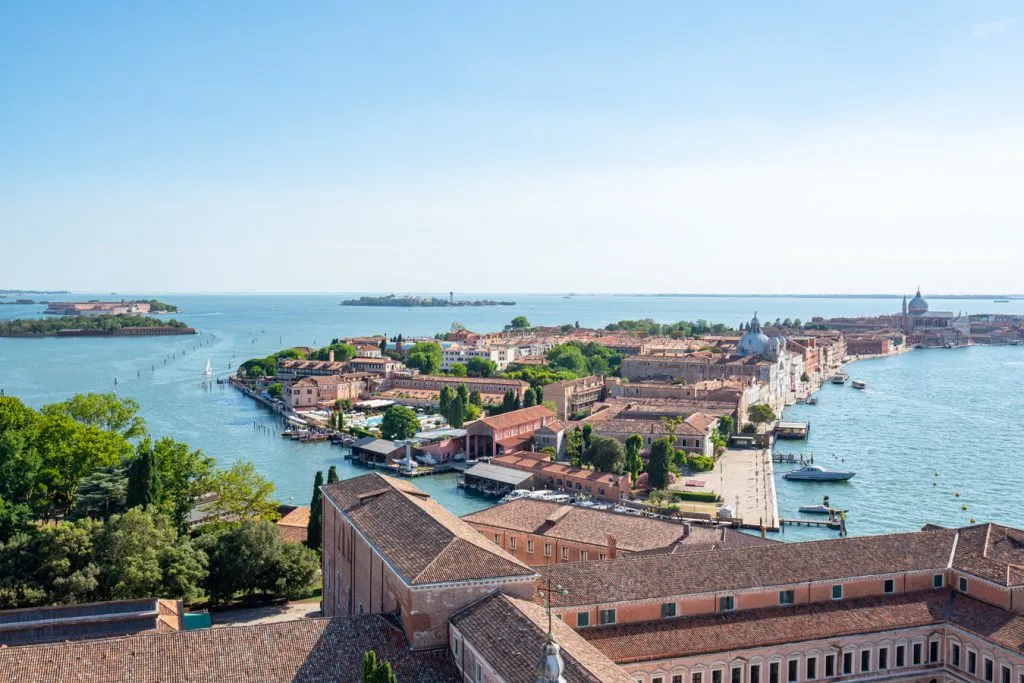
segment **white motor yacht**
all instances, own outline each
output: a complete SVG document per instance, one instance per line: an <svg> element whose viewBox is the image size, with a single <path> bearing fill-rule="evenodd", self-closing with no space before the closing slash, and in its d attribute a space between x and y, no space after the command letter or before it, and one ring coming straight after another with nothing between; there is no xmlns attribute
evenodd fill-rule
<svg viewBox="0 0 1024 683"><path fill-rule="evenodd" d="M798 469L785 473L782 477L788 480L807 481L845 481L850 479L856 475L856 472L828 470L818 465L806 465Z"/></svg>

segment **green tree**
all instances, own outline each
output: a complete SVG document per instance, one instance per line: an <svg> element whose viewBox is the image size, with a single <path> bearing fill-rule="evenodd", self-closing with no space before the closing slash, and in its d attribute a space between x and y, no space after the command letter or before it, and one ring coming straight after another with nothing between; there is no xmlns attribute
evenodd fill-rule
<svg viewBox="0 0 1024 683"><path fill-rule="evenodd" d="M156 596L188 600L198 595L199 585L206 573L206 556L192 546L188 539L179 537L171 522L165 517L137 507L129 510L122 515L115 515L97 531L95 543L95 562L99 569L99 591L108 599L129 599Z"/></svg>
<svg viewBox="0 0 1024 683"><path fill-rule="evenodd" d="M596 435L591 438L591 446L589 450L590 459L596 470L621 475L625 472L626 457L622 444L613 438Z"/></svg>
<svg viewBox="0 0 1024 683"><path fill-rule="evenodd" d="M388 662L378 659L374 650L364 651L363 660L363 666L362 683L397 683L397 678Z"/></svg>
<svg viewBox="0 0 1024 683"><path fill-rule="evenodd" d="M124 512L126 504L128 487L128 477L124 467L115 466L98 469L83 479L79 487L72 516L78 519L88 517L105 520L112 515Z"/></svg>
<svg viewBox="0 0 1024 683"><path fill-rule="evenodd" d="M218 470L210 480L210 490L218 496L210 505L211 511L222 519L237 521L255 518L274 520L278 518L277 505L271 498L274 491L274 484L260 475L252 462L236 462L229 470Z"/></svg>
<svg viewBox="0 0 1024 683"><path fill-rule="evenodd" d="M449 375L457 377L468 377L468 370L466 365L461 363L453 363L449 369Z"/></svg>
<svg viewBox="0 0 1024 683"><path fill-rule="evenodd" d="M800 381L805 383L810 381L810 377L808 373L804 372L803 372L800 377Z"/></svg>
<svg viewBox="0 0 1024 683"><path fill-rule="evenodd" d="M663 437L654 441L651 447L647 470L649 487L655 489L664 489L668 483L668 477L674 453L673 440L669 437Z"/></svg>
<svg viewBox="0 0 1024 683"><path fill-rule="evenodd" d="M719 418L719 423L718 430L726 439L734 433L735 427L735 420L729 415L724 415Z"/></svg>
<svg viewBox="0 0 1024 683"><path fill-rule="evenodd" d="M685 423L685 417L678 415L671 417L662 416L662 423L670 439L671 444L675 445L676 439L676 434L680 426Z"/></svg>
<svg viewBox="0 0 1024 683"><path fill-rule="evenodd" d="M31 510L28 505L21 503L9 503L0 497L0 543L4 543L13 535L27 531L32 518Z"/></svg>
<svg viewBox="0 0 1024 683"><path fill-rule="evenodd" d="M769 405L760 403L748 407L748 420L755 425L770 423L775 421L776 415Z"/></svg>
<svg viewBox="0 0 1024 683"><path fill-rule="evenodd" d="M551 367L564 369L572 373L574 377L582 377L589 374L589 364L579 345L570 343L553 347L547 354L548 361Z"/></svg>
<svg viewBox="0 0 1024 683"><path fill-rule="evenodd" d="M322 545L322 535L323 531L322 524L322 496L321 487L324 483L323 472L318 470L315 475L312 496L310 506L310 515L307 530L307 536L306 545L311 549L316 550L320 550Z"/></svg>
<svg viewBox="0 0 1024 683"><path fill-rule="evenodd" d="M327 484L335 483L335 482L339 481L339 478L336 467L335 465L330 465L327 476Z"/></svg>
<svg viewBox="0 0 1024 683"><path fill-rule="evenodd" d="M180 533L184 533L187 528L189 515L197 498L210 490L210 483L215 470L215 461L200 450L190 448L187 444L165 437L154 442L153 450L160 486L162 505Z"/></svg>
<svg viewBox="0 0 1024 683"><path fill-rule="evenodd" d="M482 407L482 399L481 395L479 391L474 389L469 396L469 403L477 407Z"/></svg>
<svg viewBox="0 0 1024 683"><path fill-rule="evenodd" d="M63 402L44 406L42 410L44 415L64 415L82 424L117 433L126 439L140 438L146 434L146 423L138 414L140 407L136 401L126 398L121 398L113 393L100 394L96 393L78 394Z"/></svg>
<svg viewBox="0 0 1024 683"><path fill-rule="evenodd" d="M441 415L447 417L452 401L456 398L456 393L453 387L446 385L441 388L439 395L439 403L438 410Z"/></svg>
<svg viewBox="0 0 1024 683"><path fill-rule="evenodd" d="M450 404L448 413L446 417L451 427L458 429L464 425L466 418L466 405L461 396L456 395Z"/></svg>
<svg viewBox="0 0 1024 683"><path fill-rule="evenodd" d="M517 398L515 392L508 390L503 395L502 404L498 412L504 413L514 410Z"/></svg>
<svg viewBox="0 0 1024 683"><path fill-rule="evenodd" d="M411 438L419 429L419 422L415 412L410 408L404 406L394 405L387 410L380 425L380 431L383 438L393 440Z"/></svg>
<svg viewBox="0 0 1024 683"><path fill-rule="evenodd" d="M421 373L428 375L436 374L440 371L443 361L443 351L441 346L436 342L418 342L410 348L406 361L406 365L412 368L419 369Z"/></svg>
<svg viewBox="0 0 1024 683"><path fill-rule="evenodd" d="M582 465L583 449L583 443L582 432L578 426L566 433L566 454L572 467L579 467Z"/></svg>
<svg viewBox="0 0 1024 683"><path fill-rule="evenodd" d="M334 339L330 345L320 348L309 357L314 360L327 361L330 357L330 353L334 351L334 360L337 362L344 362L349 360L357 355L357 349L353 346L347 343Z"/></svg>
<svg viewBox="0 0 1024 683"><path fill-rule="evenodd" d="M638 434L632 434L625 440L625 458L626 456L625 468L631 475L633 482L635 482L643 470L643 461L640 454L643 447L643 438Z"/></svg>
<svg viewBox="0 0 1024 683"><path fill-rule="evenodd" d="M470 397L469 390L466 384L459 384L456 390L457 395L459 399L461 399L464 405L468 405L470 402Z"/></svg>
<svg viewBox="0 0 1024 683"><path fill-rule="evenodd" d="M497 374L497 363L492 360L480 357L471 357L466 364L467 374L473 377L490 377Z"/></svg>
<svg viewBox="0 0 1024 683"><path fill-rule="evenodd" d="M508 327L515 330L531 328L533 326L531 324L525 316L520 315L513 318L509 326Z"/></svg>
<svg viewBox="0 0 1024 683"><path fill-rule="evenodd" d="M533 406L537 404L537 400L536 393L532 386L525 389L524 399L523 403L524 407L529 407Z"/></svg>
<svg viewBox="0 0 1024 683"><path fill-rule="evenodd" d="M271 397L280 399L283 395L283 386L281 382L277 382L272 384L267 388L267 392Z"/></svg>
<svg viewBox="0 0 1024 683"><path fill-rule="evenodd" d="M148 440L140 446L138 455L131 463L128 468L128 486L126 494L126 508L132 508L138 506L148 508L159 503L160 499L158 472L152 445Z"/></svg>
<svg viewBox="0 0 1024 683"><path fill-rule="evenodd" d="M591 424L584 424L582 428L582 432L583 448L585 453L591 449L592 445L592 438L593 428Z"/></svg>

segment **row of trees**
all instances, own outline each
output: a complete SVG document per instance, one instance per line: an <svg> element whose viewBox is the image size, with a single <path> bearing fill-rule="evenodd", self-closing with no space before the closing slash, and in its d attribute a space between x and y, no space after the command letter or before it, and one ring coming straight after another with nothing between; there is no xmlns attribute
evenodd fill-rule
<svg viewBox="0 0 1024 683"><path fill-rule="evenodd" d="M0 321L0 337L26 337L56 335L60 330L73 329L83 329L108 334L115 333L125 327L167 327L186 328L186 324L175 319L165 320L153 317L127 314L110 315L64 316L35 319L21 319Z"/></svg>
<svg viewBox="0 0 1024 683"><path fill-rule="evenodd" d="M611 331L620 331L643 332L653 336L665 336L673 338L692 338L710 334L723 334L733 331L730 327L721 323L711 323L702 319L693 322L689 321L681 321L674 323L659 323L649 318L635 320L624 320L607 325L605 329Z"/></svg>
<svg viewBox="0 0 1024 683"><path fill-rule="evenodd" d="M330 344L315 351L309 357L314 360L325 361L329 360L331 352L334 351L334 360L338 362L344 362L349 360L357 355L357 349L352 345L335 338Z"/></svg>

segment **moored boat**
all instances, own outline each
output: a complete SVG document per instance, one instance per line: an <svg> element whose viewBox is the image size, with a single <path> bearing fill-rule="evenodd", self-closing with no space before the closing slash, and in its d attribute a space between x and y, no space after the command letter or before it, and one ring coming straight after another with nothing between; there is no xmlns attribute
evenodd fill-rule
<svg viewBox="0 0 1024 683"><path fill-rule="evenodd" d="M856 472L828 470L818 465L806 465L795 470L785 473L782 477L788 480L803 481L845 481L850 479L856 475Z"/></svg>
<svg viewBox="0 0 1024 683"><path fill-rule="evenodd" d="M831 514L848 511L837 509L832 507L830 501L829 496L824 496L822 503L817 505L800 506L798 509L800 513L813 514Z"/></svg>
<svg viewBox="0 0 1024 683"><path fill-rule="evenodd" d="M852 383L852 387L856 389L862 390L866 388L866 383L862 381L858 380L854 380Z"/></svg>
<svg viewBox="0 0 1024 683"><path fill-rule="evenodd" d="M848 374L840 372L831 378L831 383L839 385L845 384L848 380Z"/></svg>

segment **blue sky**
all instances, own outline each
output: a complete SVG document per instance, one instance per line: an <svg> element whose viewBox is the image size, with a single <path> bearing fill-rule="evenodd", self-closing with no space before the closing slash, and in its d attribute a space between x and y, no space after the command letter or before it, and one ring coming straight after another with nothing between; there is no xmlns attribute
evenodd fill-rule
<svg viewBox="0 0 1024 683"><path fill-rule="evenodd" d="M65 288L90 291L405 291L853 292L902 291L918 284L933 292L1023 291L1017 272L1024 235L1024 9L1019 2L587 2L456 3L210 2L2 3L0 9L0 287Z"/></svg>

